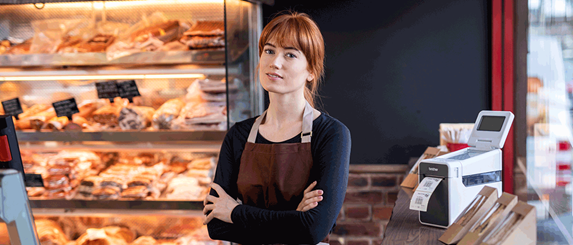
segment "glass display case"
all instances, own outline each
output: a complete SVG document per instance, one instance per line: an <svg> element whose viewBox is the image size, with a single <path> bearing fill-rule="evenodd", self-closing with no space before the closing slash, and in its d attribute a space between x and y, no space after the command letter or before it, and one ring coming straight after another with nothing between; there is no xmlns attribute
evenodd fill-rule
<svg viewBox="0 0 573 245"><path fill-rule="evenodd" d="M573 91L573 37L571 21L572 6L570 2L551 0L528 0L527 3L528 11L527 40L527 82L527 92L525 100L526 116L526 131L520 133L526 134L526 156L518 161L519 165L525 171L527 182L527 198L528 203L536 206L538 225L538 244L573 244L572 181L571 166L573 162L573 149L571 145L573 141L572 107Z"/></svg>
<svg viewBox="0 0 573 245"><path fill-rule="evenodd" d="M205 227L200 225L202 204L214 171L221 143L228 128L236 122L258 115L263 111L262 89L256 79L255 71L258 60L257 43L262 27L261 16L261 1L217 0L142 0L136 1L27 1L23 3L0 1L0 101L18 101L21 108L0 107L0 114L14 115L25 171L42 175L45 187L27 189L33 214L41 223L57 223L70 242L110 232L100 229L113 226L128 227L135 237L126 240L128 245L137 239L157 239L156 244L188 244L205 241ZM164 233L174 224L184 226L182 230L172 229L169 234ZM74 225L84 227L82 231L66 232Z"/></svg>

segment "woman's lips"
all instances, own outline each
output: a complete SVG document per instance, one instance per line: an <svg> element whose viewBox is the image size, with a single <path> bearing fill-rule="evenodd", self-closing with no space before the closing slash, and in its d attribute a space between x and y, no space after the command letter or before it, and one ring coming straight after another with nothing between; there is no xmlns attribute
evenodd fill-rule
<svg viewBox="0 0 573 245"><path fill-rule="evenodd" d="M278 79L282 79L282 76L279 75L275 73L266 73L267 77L268 77L273 80Z"/></svg>

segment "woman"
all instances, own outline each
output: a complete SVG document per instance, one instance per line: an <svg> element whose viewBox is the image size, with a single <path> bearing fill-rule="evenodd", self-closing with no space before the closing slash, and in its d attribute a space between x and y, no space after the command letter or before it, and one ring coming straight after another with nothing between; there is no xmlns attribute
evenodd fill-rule
<svg viewBox="0 0 573 245"><path fill-rule="evenodd" d="M346 193L350 152L350 133L346 126L332 117L313 108L318 83L323 75L324 45L322 36L317 26L306 14L291 13L277 16L263 29L259 42L260 59L258 73L262 87L269 93L270 106L261 116L236 123L228 132L222 145L217 168L211 191L204 201L206 218L209 234L212 239L231 241L243 244L267 244L271 243L294 244L316 244L328 241L328 235L334 226Z"/></svg>

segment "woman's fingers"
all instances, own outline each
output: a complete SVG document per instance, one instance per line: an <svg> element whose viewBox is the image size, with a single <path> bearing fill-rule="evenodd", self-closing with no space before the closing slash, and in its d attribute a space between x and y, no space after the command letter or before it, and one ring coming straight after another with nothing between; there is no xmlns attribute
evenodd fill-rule
<svg viewBox="0 0 573 245"><path fill-rule="evenodd" d="M215 207L215 205L213 204L208 204L210 205L205 205L204 209L203 210L203 214L206 215L207 215L208 212L213 210Z"/></svg>
<svg viewBox="0 0 573 245"><path fill-rule="evenodd" d="M314 181L304 190L304 194L308 193L308 192L312 191L312 189L316 186L317 182L318 181Z"/></svg>
<svg viewBox="0 0 573 245"><path fill-rule="evenodd" d="M223 188L219 185L213 182L210 186L211 186L211 188L215 190L219 196L220 198L224 193L226 196L226 193Z"/></svg>
<svg viewBox="0 0 573 245"><path fill-rule="evenodd" d="M304 199L309 199L317 196L321 196L323 193L323 191L321 190L316 190L309 192L304 195Z"/></svg>
<svg viewBox="0 0 573 245"><path fill-rule="evenodd" d="M315 197L305 200L304 206L305 205L310 205L310 204L319 202L323 200L323 197L321 196L317 196L319 197Z"/></svg>
<svg viewBox="0 0 573 245"><path fill-rule="evenodd" d="M203 224L206 225L214 218L214 212L211 212L206 218Z"/></svg>
<svg viewBox="0 0 573 245"><path fill-rule="evenodd" d="M207 195L205 199L204 200L204 206L206 206L208 202L215 203L217 200L217 198L211 195Z"/></svg>
<svg viewBox="0 0 573 245"><path fill-rule="evenodd" d="M305 212L316 207L318 204L318 202L312 202L312 203L305 205L302 209L303 212Z"/></svg>

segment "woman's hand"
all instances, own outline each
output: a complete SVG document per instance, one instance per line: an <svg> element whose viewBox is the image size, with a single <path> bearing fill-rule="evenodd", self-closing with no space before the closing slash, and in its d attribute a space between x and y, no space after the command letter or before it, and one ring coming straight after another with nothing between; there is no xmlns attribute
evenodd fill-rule
<svg viewBox="0 0 573 245"><path fill-rule="evenodd" d="M304 191L304 195L302 200L299 204L296 210L296 211L300 211L304 212L314 208L318 205L318 202L322 201L323 197L322 198L323 191L321 190L316 190L312 191L312 189L316 186L317 182L318 181L313 181Z"/></svg>
<svg viewBox="0 0 573 245"><path fill-rule="evenodd" d="M206 218L203 224L205 225L210 222L213 218L217 218L222 221L228 223L233 223L231 219L231 215L232 211L239 203L231 198L218 184L212 182L211 188L215 190L219 196L218 198L208 194L204 201L204 207L203 212L205 216L210 210L210 214ZM210 202L213 204L206 204Z"/></svg>

